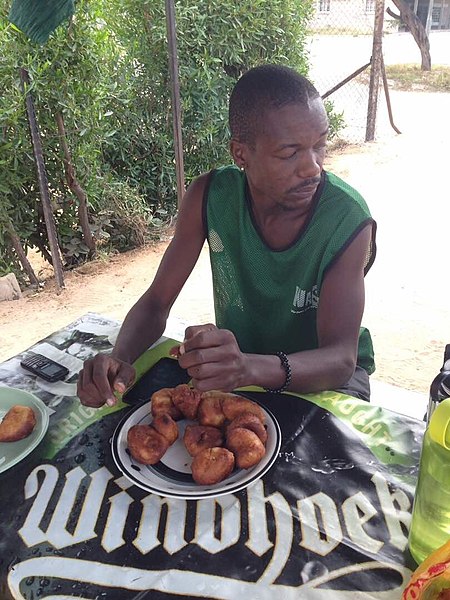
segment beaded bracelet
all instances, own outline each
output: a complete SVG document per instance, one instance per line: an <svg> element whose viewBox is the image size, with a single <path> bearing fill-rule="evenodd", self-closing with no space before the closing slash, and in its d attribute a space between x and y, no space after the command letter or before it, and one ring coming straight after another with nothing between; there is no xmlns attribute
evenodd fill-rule
<svg viewBox="0 0 450 600"><path fill-rule="evenodd" d="M267 392L279 394L287 390L287 389L291 383L292 379L292 373L290 364L287 355L283 352L280 351L275 353L281 361L281 364L285 371L286 375L285 381L283 385L276 389L264 388Z"/></svg>

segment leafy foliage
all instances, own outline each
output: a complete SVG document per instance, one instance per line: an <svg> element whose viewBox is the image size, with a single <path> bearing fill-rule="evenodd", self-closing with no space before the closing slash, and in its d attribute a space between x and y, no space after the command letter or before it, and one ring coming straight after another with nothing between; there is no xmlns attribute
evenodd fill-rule
<svg viewBox="0 0 450 600"><path fill-rule="evenodd" d="M65 178L64 159L55 119L57 112L63 115L68 145L76 177L87 194L92 231L98 248L122 250L143 243L157 234L158 227L176 211L176 186L165 9L163 0L78 0L74 20L55 30L46 46L36 46L7 21L8 0L0 0L0 272L19 269L3 225L12 224L26 248L34 245L51 261L19 72L20 67L28 70L43 146L46 169L60 244L66 265L71 267L89 256L79 225L76 199ZM180 85L182 106L185 171L187 181L221 163L229 163L228 144L227 107L229 94L237 78L250 67L267 62L288 64L307 74L305 38L313 0L181 0L176 3L177 34Z"/></svg>
<svg viewBox="0 0 450 600"><path fill-rule="evenodd" d="M326 99L324 103L327 113L329 122L329 126L328 141L335 140L336 136L344 129L346 125L345 123L344 112L336 112L333 102Z"/></svg>

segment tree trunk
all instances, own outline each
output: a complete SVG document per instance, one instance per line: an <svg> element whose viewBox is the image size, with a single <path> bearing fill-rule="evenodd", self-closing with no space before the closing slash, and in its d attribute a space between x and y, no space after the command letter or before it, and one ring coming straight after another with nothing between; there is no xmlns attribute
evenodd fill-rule
<svg viewBox="0 0 450 600"><path fill-rule="evenodd" d="M393 2L401 14L397 15L388 8L387 11L389 15L395 18L399 18L406 24L414 38L420 50L422 59L421 68L424 71L431 71L431 60L429 39L425 28L417 16L404 0L393 0Z"/></svg>
<svg viewBox="0 0 450 600"><path fill-rule="evenodd" d="M36 164L41 200L52 258L52 262L55 274L55 279L59 290L58 294L64 287L64 283L63 270L54 217L51 206L49 188L42 147L41 139L34 106L34 103L28 88L30 84L28 73L26 69L20 68L20 74L21 84L24 95L29 124L34 155Z"/></svg>
<svg viewBox="0 0 450 600"><path fill-rule="evenodd" d="M66 180L70 190L75 194L78 199L78 214L83 235L84 242L91 252L95 253L95 244L89 224L87 205L87 197L86 193L76 178L69 148L67 142L63 117L61 113L57 113L56 118L61 146L64 153L64 164Z"/></svg>
<svg viewBox="0 0 450 600"><path fill-rule="evenodd" d="M6 224L6 229L14 249L32 285L38 285L39 282L29 261L23 248L19 237L16 232L14 227L11 221Z"/></svg>

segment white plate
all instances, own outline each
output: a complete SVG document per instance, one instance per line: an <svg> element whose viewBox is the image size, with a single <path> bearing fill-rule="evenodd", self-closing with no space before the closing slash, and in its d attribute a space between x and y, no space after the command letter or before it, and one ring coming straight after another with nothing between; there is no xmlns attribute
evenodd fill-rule
<svg viewBox="0 0 450 600"><path fill-rule="evenodd" d="M35 449L44 436L47 430L49 422L49 415L45 404L38 398L29 392L20 389L3 386L0 386L0 421L11 407L17 404L33 408L36 418L36 425L32 433L27 437L21 440L14 442L0 442L0 473L10 468L22 460Z"/></svg>
<svg viewBox="0 0 450 600"><path fill-rule="evenodd" d="M178 439L167 451L159 463L155 465L143 465L132 458L127 448L127 438L128 430L135 424L150 424L152 419L150 408L151 403L149 402L136 408L132 412L127 414L118 425L111 439L113 459L121 472L136 485L145 490L165 497L196 500L224 495L240 491L259 479L269 470L278 456L281 445L281 431L277 420L269 410L260 404L265 414L268 437L266 445L266 453L262 460L252 468L247 470L236 470L224 481L212 486L198 485L193 480L190 467L192 460L183 443L184 428L191 422L187 420L178 421L179 435Z"/></svg>

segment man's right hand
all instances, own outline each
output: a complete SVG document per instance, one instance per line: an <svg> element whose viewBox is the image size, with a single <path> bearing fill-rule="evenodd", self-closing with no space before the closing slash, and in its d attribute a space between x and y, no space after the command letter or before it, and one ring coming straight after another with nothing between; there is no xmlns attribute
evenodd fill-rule
<svg viewBox="0 0 450 600"><path fill-rule="evenodd" d="M79 374L77 389L77 393L80 400L83 405L95 408L99 408L106 403L109 406L114 406L117 402L114 392L122 394L131 386L135 378L135 369L129 364L113 357L103 354L98 354L85 362L82 369Z"/></svg>

